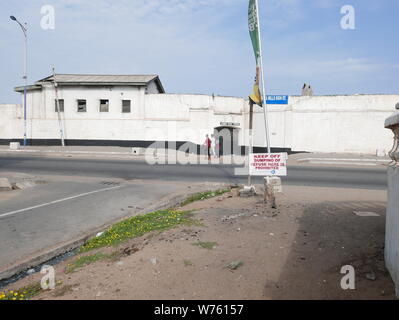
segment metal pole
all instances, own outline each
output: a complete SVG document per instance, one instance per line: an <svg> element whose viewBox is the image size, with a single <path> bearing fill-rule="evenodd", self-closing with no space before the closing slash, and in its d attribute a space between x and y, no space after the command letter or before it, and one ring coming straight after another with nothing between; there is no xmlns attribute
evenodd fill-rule
<svg viewBox="0 0 399 320"><path fill-rule="evenodd" d="M252 178L250 170L250 163L251 155L253 152L253 105L254 105L250 98L249 102L250 106L249 121L249 146L248 165L248 171L249 169L248 178L248 186L251 187L252 183Z"/></svg>
<svg viewBox="0 0 399 320"><path fill-rule="evenodd" d="M25 82L24 91L24 146L27 146L27 79L27 75L28 55L28 49L27 28L25 28L24 37L25 35L25 50L24 69L24 78Z"/></svg>
<svg viewBox="0 0 399 320"><path fill-rule="evenodd" d="M266 139L268 154L272 153L271 152L270 137L270 133L268 117L268 111L266 94L265 87L265 82L263 62L262 40L261 33L260 17L259 12L259 7L258 0L256 0L256 8L258 24L259 35L260 53L260 61L262 80L262 92L263 100L265 101L262 101L264 113L265 128L266 134Z"/></svg>
<svg viewBox="0 0 399 320"><path fill-rule="evenodd" d="M56 103L56 107L57 111L58 119L60 134L62 147L65 147L65 143L63 130L61 117L59 104L58 93L58 85L56 81L56 77L55 68L53 68L53 77L55 93L56 100L55 98Z"/></svg>
<svg viewBox="0 0 399 320"><path fill-rule="evenodd" d="M11 20L17 22L21 28L24 34L25 45L24 56L24 73L23 77L24 81L24 140L23 138L24 142L23 143L25 147L27 144L27 80L28 80L27 76L28 54L28 40L27 27L27 23L25 23L25 27L22 23L21 24L15 16L10 16Z"/></svg>

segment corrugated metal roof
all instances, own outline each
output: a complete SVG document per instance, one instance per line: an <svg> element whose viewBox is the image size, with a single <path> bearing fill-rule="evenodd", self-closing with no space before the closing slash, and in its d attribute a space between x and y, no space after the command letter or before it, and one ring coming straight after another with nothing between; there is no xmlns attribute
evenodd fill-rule
<svg viewBox="0 0 399 320"><path fill-rule="evenodd" d="M129 83L146 84L155 79L158 78L158 75L103 75L69 74L56 74L56 81L60 83ZM42 82L53 81L53 76L37 81L38 84Z"/></svg>
<svg viewBox="0 0 399 320"><path fill-rule="evenodd" d="M147 86L151 81L155 81L155 82L161 94L166 92L160 80L158 75L107 75L73 74L56 74L56 81L59 85L64 86L114 86L118 85L127 86ZM54 82L54 76L52 75L36 82L33 86L29 86L28 90L40 89L44 84L50 82ZM14 89L17 93L23 91L24 87L18 87Z"/></svg>

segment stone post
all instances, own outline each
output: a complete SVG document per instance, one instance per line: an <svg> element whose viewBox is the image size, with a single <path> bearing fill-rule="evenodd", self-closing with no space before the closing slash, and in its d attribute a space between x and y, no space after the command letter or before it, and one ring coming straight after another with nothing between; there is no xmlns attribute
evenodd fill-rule
<svg viewBox="0 0 399 320"><path fill-rule="evenodd" d="M393 147L389 153L389 155L392 161L388 168L388 198L386 218L386 227L385 254L386 266L390 273L395 284L397 298L399 298L399 111L386 120L385 125L386 128L391 130L394 134L394 143ZM395 107L399 110L399 104Z"/></svg>

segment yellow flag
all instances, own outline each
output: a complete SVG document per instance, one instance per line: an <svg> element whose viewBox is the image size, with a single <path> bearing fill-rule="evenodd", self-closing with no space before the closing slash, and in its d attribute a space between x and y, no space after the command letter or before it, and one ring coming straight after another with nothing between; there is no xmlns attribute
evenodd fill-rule
<svg viewBox="0 0 399 320"><path fill-rule="evenodd" d="M254 103L262 107L262 97L260 91L259 85L260 71L259 67L257 67L256 74L255 84L254 85L253 92L249 97Z"/></svg>

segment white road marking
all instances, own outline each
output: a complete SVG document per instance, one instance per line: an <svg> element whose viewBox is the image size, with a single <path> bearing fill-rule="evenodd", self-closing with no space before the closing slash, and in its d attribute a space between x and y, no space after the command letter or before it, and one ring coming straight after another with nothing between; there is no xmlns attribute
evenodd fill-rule
<svg viewBox="0 0 399 320"><path fill-rule="evenodd" d="M354 211L354 214L360 217L379 217L380 215L374 212L364 212Z"/></svg>
<svg viewBox="0 0 399 320"><path fill-rule="evenodd" d="M342 162L324 161L308 161L308 163L313 164L320 164L337 165L349 165L366 166L376 166L379 164L375 163L351 162Z"/></svg>
<svg viewBox="0 0 399 320"><path fill-rule="evenodd" d="M381 162L383 163L392 161L389 159L357 159L351 158L353 159L337 158L304 158L302 159L298 159L298 162L318 161L326 161L343 162L341 161L348 162Z"/></svg>
<svg viewBox="0 0 399 320"><path fill-rule="evenodd" d="M21 213L39 208L67 201L87 196L94 194L113 190L121 188L121 186L116 186L118 187L113 187L94 191L81 194L74 196L69 197L58 200L53 201L43 204L23 209L10 212L2 214L0 214L0 218L2 218L20 213Z"/></svg>

